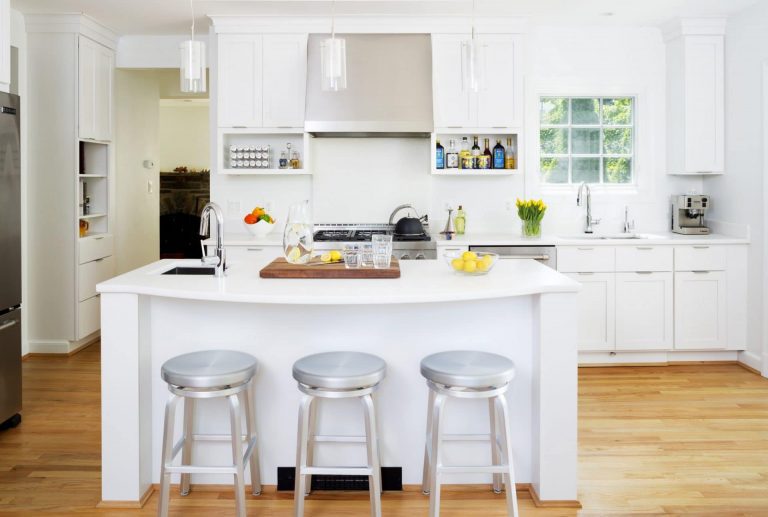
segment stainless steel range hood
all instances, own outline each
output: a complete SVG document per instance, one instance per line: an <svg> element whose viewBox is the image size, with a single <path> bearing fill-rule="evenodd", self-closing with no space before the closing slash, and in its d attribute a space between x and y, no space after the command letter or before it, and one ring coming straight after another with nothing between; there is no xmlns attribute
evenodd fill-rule
<svg viewBox="0 0 768 517"><path fill-rule="evenodd" d="M428 137L433 130L431 44L430 35L418 34L387 35L373 34L350 34L339 36L346 39L347 59L347 89L336 92L321 90L320 43L328 35L310 35L308 45L308 57L305 130L317 137Z"/></svg>

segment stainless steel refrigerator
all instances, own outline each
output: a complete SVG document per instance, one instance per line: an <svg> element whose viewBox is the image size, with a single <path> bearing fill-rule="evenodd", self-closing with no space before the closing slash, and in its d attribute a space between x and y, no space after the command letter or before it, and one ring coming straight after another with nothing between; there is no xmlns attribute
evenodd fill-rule
<svg viewBox="0 0 768 517"><path fill-rule="evenodd" d="M21 300L21 231L20 153L19 96L0 92L0 427L16 426L20 421L21 401L21 321L22 315Z"/></svg>

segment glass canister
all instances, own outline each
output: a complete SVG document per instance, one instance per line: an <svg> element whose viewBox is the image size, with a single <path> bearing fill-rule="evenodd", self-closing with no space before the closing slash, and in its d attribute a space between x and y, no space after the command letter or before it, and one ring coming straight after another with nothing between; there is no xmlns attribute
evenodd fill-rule
<svg viewBox="0 0 768 517"><path fill-rule="evenodd" d="M310 209L308 200L290 206L283 237L283 248L286 261L292 264L305 264L309 262L314 247L313 236L313 226L311 222Z"/></svg>

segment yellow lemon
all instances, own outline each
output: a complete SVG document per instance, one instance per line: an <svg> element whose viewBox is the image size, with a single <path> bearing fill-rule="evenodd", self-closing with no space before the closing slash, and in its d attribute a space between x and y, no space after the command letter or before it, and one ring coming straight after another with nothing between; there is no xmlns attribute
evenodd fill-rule
<svg viewBox="0 0 768 517"><path fill-rule="evenodd" d="M454 269L455 270L459 271L463 270L465 262L460 258L456 258L451 261L451 264Z"/></svg>
<svg viewBox="0 0 768 517"><path fill-rule="evenodd" d="M320 258L322 262L327 263L331 261L332 260L331 255L330 253L323 253Z"/></svg>
<svg viewBox="0 0 768 517"><path fill-rule="evenodd" d="M476 271L477 269L477 261L473 260L468 260L464 262L464 266L463 271L467 273L472 273Z"/></svg>
<svg viewBox="0 0 768 517"><path fill-rule="evenodd" d="M289 261L294 261L298 260L301 256L301 252L299 248L295 247L289 252L288 257Z"/></svg>
<svg viewBox="0 0 768 517"><path fill-rule="evenodd" d="M462 254L462 259L465 261L473 261L477 260L477 255L475 252L467 251Z"/></svg>
<svg viewBox="0 0 768 517"><path fill-rule="evenodd" d="M487 267L491 265L493 263L494 259L492 255L484 255L481 260L486 266Z"/></svg>
<svg viewBox="0 0 768 517"><path fill-rule="evenodd" d="M482 260L480 260L476 262L476 270L479 272L483 272L487 271L489 267L487 263Z"/></svg>
<svg viewBox="0 0 768 517"><path fill-rule="evenodd" d="M334 250L329 253L331 261L337 261L341 260L342 256L341 252L337 251L338 250Z"/></svg>

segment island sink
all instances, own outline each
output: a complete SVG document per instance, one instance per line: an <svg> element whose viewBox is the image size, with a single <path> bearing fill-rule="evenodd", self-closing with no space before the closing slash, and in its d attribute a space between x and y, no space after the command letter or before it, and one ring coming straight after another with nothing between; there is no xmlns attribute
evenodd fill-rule
<svg viewBox="0 0 768 517"><path fill-rule="evenodd" d="M162 275L202 275L215 276L215 269L211 267L175 267L162 273Z"/></svg>

